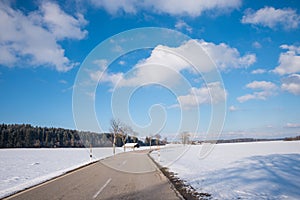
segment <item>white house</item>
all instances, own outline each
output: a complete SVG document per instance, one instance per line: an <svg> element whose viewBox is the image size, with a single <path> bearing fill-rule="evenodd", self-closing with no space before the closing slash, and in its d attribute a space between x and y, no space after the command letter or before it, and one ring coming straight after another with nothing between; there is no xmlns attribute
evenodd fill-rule
<svg viewBox="0 0 300 200"><path fill-rule="evenodd" d="M123 145L123 147L124 149L129 148L133 149L134 151L135 148L139 148L139 144L137 143L127 143Z"/></svg>

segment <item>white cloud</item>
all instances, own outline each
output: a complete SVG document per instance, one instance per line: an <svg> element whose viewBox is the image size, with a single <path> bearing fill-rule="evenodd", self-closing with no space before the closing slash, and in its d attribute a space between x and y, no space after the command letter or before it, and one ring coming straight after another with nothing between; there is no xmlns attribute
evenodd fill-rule
<svg viewBox="0 0 300 200"><path fill-rule="evenodd" d="M40 9L42 13L43 17L43 21L47 26L49 30L53 33L57 39L63 39L67 38L76 39L81 39L85 38L87 34L87 30L81 30L81 27L85 26L87 23L82 14L77 13L77 18L67 14L62 10L60 8L57 4L48 2L46 2L42 4Z"/></svg>
<svg viewBox="0 0 300 200"><path fill-rule="evenodd" d="M241 57L237 49L229 47L229 46L223 43L216 45L213 43L208 43L203 40L198 41L194 40L190 40L178 47L170 47L159 45L152 50L150 57L139 62L135 67L137 69L134 75L127 79L123 79L120 83L120 85L127 86L132 86L139 85L145 82L163 82L167 84L176 84L177 79L174 78L174 72L178 74L184 70L188 70L189 72L196 73L195 69L188 63L179 56L191 57L198 63L194 63L198 66L201 66L200 71L201 72L206 72L210 71L215 67L211 61L212 60L208 60L207 55L201 55L201 51L199 54L198 44L207 52L210 57L216 64L219 69L224 70L232 68L247 67L254 63L256 59L255 55L249 54L245 55ZM173 73L170 73L170 69L168 69L158 66L163 66L170 67ZM155 70L148 67L140 67L152 65Z"/></svg>
<svg viewBox="0 0 300 200"><path fill-rule="evenodd" d="M297 13L296 10L288 8L284 9L276 9L272 7L265 7L261 9L260 9L255 12L251 10L250 9L246 10L245 14L242 19L241 22L245 24L252 24L259 25L271 28L273 29L277 27L277 26L281 26L285 29L294 29L298 28L300 21L300 17Z"/></svg>
<svg viewBox="0 0 300 200"><path fill-rule="evenodd" d="M183 30L183 29L190 33L192 33L193 30L191 26L190 26L185 22L182 20L180 20L176 22L175 27L175 28L179 30Z"/></svg>
<svg viewBox="0 0 300 200"><path fill-rule="evenodd" d="M246 55L241 57L237 49L230 47L223 43L219 45L215 45L214 43L208 43L204 41L190 40L180 46L176 47L171 47L159 45L152 50L150 57L139 61L129 73L116 73L118 74L104 72L103 69L107 67L107 62L104 60L98 60L94 62L101 67L99 70L90 74L91 78L96 81L102 76L100 81L105 82L109 82L114 85L118 82L118 87L127 86L137 86L148 82L172 85L177 84L181 76L182 78L181 72L185 70L191 73L198 73L187 61L183 60L180 56L187 58L193 58L194 61L199 63L193 63L201 67L197 70L201 72L209 72L215 67L204 51L199 53L199 45L201 45L207 52L213 60L217 62L218 68L220 65L222 70L234 67L239 67L248 66L254 62L256 56L252 55ZM254 59L248 59L249 56L254 58ZM245 62L246 59L250 62Z"/></svg>
<svg viewBox="0 0 300 200"><path fill-rule="evenodd" d="M138 86L148 82L156 83L171 84L176 84L177 80L176 74L177 76L180 72L184 68L189 65L183 61L175 60L179 57L167 57L170 56L175 56L171 54L167 55L158 54L150 57L142 62L137 64L134 71L130 74L130 78L126 79L127 74L121 73L108 73L105 69L107 65L107 60L97 60L93 62L98 65L100 69L96 71L89 74L92 80L100 83L107 82L119 87L126 86ZM220 82L214 82L206 84L208 85L198 88L192 87L187 95L179 96L177 99L180 104L183 108L188 109L192 108L201 104L218 103L226 100L227 94L225 90L222 86ZM156 66L157 62L160 61L159 56L162 56L162 58L167 58L176 65L175 68L170 71L170 68L165 68L160 65ZM179 107L179 105L171 105L169 108ZM160 52L151 52L155 54ZM173 73L173 72L175 72L175 77Z"/></svg>
<svg viewBox="0 0 300 200"><path fill-rule="evenodd" d="M252 43L252 45L253 47L258 49L262 47L262 45L258 42L256 41Z"/></svg>
<svg viewBox="0 0 300 200"><path fill-rule="evenodd" d="M101 68L95 72L90 73L90 77L95 81L105 82L109 82L115 86L118 82L118 87L128 86L132 86L132 87L141 85L146 82L169 84L173 85L177 83L178 79L177 80L175 76L180 74L181 71L190 68L190 65L184 60L175 54L181 54L181 51L186 51L192 53L193 42L196 42L192 40L179 47L175 48L171 48L163 45L159 45L152 50L150 57L139 61L133 68L131 71L125 74L123 73L108 73L104 70L107 66L107 60L97 60L93 62ZM100 76L102 78L99 80Z"/></svg>
<svg viewBox="0 0 300 200"><path fill-rule="evenodd" d="M190 1L172 0L168 1L154 0L150 1L142 0L89 0L97 7L105 8L104 9L111 14L123 13L127 13L134 14L141 10L145 10L153 12L170 14L171 15L186 15L194 17L200 16L204 11L208 11L212 10L222 12L226 12L226 11L238 8L241 4L241 0L227 0L226 2L221 0L199 1Z"/></svg>
<svg viewBox="0 0 300 200"><path fill-rule="evenodd" d="M128 13L135 14L140 6L142 6L143 2L138 0L90 0L90 1L94 6L103 8L108 12L111 14L115 14L119 12L123 12Z"/></svg>
<svg viewBox="0 0 300 200"><path fill-rule="evenodd" d="M241 96L236 99L241 103L245 102L252 99L257 99L257 97L253 94L248 94Z"/></svg>
<svg viewBox="0 0 300 200"><path fill-rule="evenodd" d="M17 65L21 66L23 65L52 67L59 71L68 71L78 64L73 62L72 63L65 55L64 49L58 44L58 40L69 38L72 39L81 39L85 36L87 32L80 29L85 25L85 21L82 16L75 18L61 10L57 4L46 2L42 3L39 10L30 12L26 15L22 11L11 8L10 5L0 2L0 30L6 30L1 32L0 39L1 54L0 55L0 64L5 66L12 67Z"/></svg>
<svg viewBox="0 0 300 200"><path fill-rule="evenodd" d="M96 61L92 62L98 66L99 66L99 70L95 71L89 73L90 77L93 81L96 81L100 83L110 83L114 86L120 81L123 79L124 74L122 73L108 73L106 69L107 69L107 64L108 64L107 60L103 59L100 60L94 60Z"/></svg>
<svg viewBox="0 0 300 200"><path fill-rule="evenodd" d="M63 84L67 84L68 82L65 80L59 80L59 83Z"/></svg>
<svg viewBox="0 0 300 200"><path fill-rule="evenodd" d="M272 71L274 72L281 75L288 74L296 73L300 72L300 48L299 46L287 45L281 45L280 48L282 49L286 49L287 51L288 52L281 53L279 59L279 66L278 66Z"/></svg>
<svg viewBox="0 0 300 200"><path fill-rule="evenodd" d="M251 70L251 74L262 74L266 73L266 70L262 69L257 69L252 71Z"/></svg>
<svg viewBox="0 0 300 200"><path fill-rule="evenodd" d="M239 110L238 108L232 105L229 107L229 111L233 112Z"/></svg>
<svg viewBox="0 0 300 200"><path fill-rule="evenodd" d="M120 65L125 65L126 63L126 62L122 60L120 61L119 62Z"/></svg>
<svg viewBox="0 0 300 200"><path fill-rule="evenodd" d="M200 39L200 43L202 46L208 53L216 64L218 68L224 70L224 69L233 68L249 67L251 65L256 62L256 58L255 54L246 54L242 57L239 52L236 48L233 48L224 43L217 44L206 42Z"/></svg>
<svg viewBox="0 0 300 200"><path fill-rule="evenodd" d="M265 81L254 81L246 85L246 87L255 90L262 90L258 92L253 92L252 94L248 94L238 97L237 100L241 103L251 100L255 100L253 99L260 100L266 100L268 97L276 95L276 91L277 87L274 83Z"/></svg>
<svg viewBox="0 0 300 200"><path fill-rule="evenodd" d="M288 123L283 127L288 128L300 128L300 124L298 123Z"/></svg>
<svg viewBox="0 0 300 200"><path fill-rule="evenodd" d="M108 66L108 61L104 59L101 59L93 61L93 63L100 67L100 68L103 72Z"/></svg>
<svg viewBox="0 0 300 200"><path fill-rule="evenodd" d="M91 100L95 101L96 93L94 92L87 92L85 93Z"/></svg>
<svg viewBox="0 0 300 200"><path fill-rule="evenodd" d="M277 88L277 87L274 83L265 81L254 81L246 85L247 88L254 89L269 90L273 90Z"/></svg>
<svg viewBox="0 0 300 200"><path fill-rule="evenodd" d="M269 91L262 91L260 92L255 92L251 94L247 94L239 97L236 99L241 103L251 100L265 100L269 97L274 95L275 94Z"/></svg>
<svg viewBox="0 0 300 200"><path fill-rule="evenodd" d="M17 61L17 57L14 54L14 48L7 44L7 45L0 43L0 64L6 65L10 66ZM0 12L0 17L1 15L1 10ZM1 39L1 34L0 37ZM1 17L0 19L1 21ZM1 27L1 23L0 25Z"/></svg>
<svg viewBox="0 0 300 200"><path fill-rule="evenodd" d="M161 83L169 85L169 84L173 85L177 83L178 79L177 80L175 76L180 74L181 71L187 69L191 68L189 64L184 60L177 55L184 49L189 52L193 53L190 48L193 45L189 42L177 48L171 48L163 45L159 45L152 50L150 57L139 61L131 73L127 74L127 76L119 82L119 86L135 86L140 85L146 82Z"/></svg>
<svg viewBox="0 0 300 200"><path fill-rule="evenodd" d="M227 93L223 87L222 87L220 82L211 82L213 83L209 83L205 86L198 88L192 87L187 95L179 96L178 96L177 100L179 101L181 106L185 109L189 109L198 106L202 104L215 104L226 100L227 94Z"/></svg>
<svg viewBox="0 0 300 200"><path fill-rule="evenodd" d="M300 75L298 74L293 74L291 75L290 75L282 80L282 84L281 87L282 89L291 93L295 95L300 95Z"/></svg>

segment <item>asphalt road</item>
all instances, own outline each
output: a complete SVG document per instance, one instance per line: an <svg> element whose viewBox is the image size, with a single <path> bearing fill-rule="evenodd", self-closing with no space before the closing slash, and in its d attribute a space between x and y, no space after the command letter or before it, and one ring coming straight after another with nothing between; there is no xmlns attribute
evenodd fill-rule
<svg viewBox="0 0 300 200"><path fill-rule="evenodd" d="M24 191L6 199L21 200L27 200L62 199L71 200L82 199L163 199L183 199L180 195L173 187L166 177L165 177L148 156L146 151L134 151L136 152L123 153L100 161L88 166L72 172L60 177Z"/></svg>

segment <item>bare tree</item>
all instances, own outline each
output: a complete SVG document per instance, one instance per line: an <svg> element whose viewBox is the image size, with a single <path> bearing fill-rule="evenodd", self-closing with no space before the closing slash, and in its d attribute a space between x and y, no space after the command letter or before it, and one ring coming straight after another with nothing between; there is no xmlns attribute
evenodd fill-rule
<svg viewBox="0 0 300 200"><path fill-rule="evenodd" d="M161 135L160 134L157 134L153 136L156 138L156 145L159 145L159 140L161 139Z"/></svg>
<svg viewBox="0 0 300 200"><path fill-rule="evenodd" d="M121 138L123 145L124 151L125 153L125 145L128 138L128 135L132 134L136 134L135 133L131 127L121 122L120 120L116 119L112 119L110 123L111 126L110 131L113 135L113 154L115 154L116 138L119 137Z"/></svg>
<svg viewBox="0 0 300 200"><path fill-rule="evenodd" d="M133 130L132 133L132 134L134 137L133 136L134 143L137 143L138 141L138 137L137 139L138 134L139 133Z"/></svg>
<svg viewBox="0 0 300 200"><path fill-rule="evenodd" d="M123 124L121 128L121 132L120 132L123 144L124 151L125 153L125 145L129 134L133 132L133 130L130 126Z"/></svg>
<svg viewBox="0 0 300 200"><path fill-rule="evenodd" d="M122 125L120 121L121 120L115 119L111 119L110 123L111 129L110 127L110 131L113 135L113 153L115 156L116 137L118 133L119 134L121 131Z"/></svg>
<svg viewBox="0 0 300 200"><path fill-rule="evenodd" d="M152 142L152 136L151 135L147 138L149 138L149 142L150 148L151 150Z"/></svg>
<svg viewBox="0 0 300 200"><path fill-rule="evenodd" d="M164 137L163 142L162 140L163 144L167 144L168 142L168 138L166 137Z"/></svg>
<svg viewBox="0 0 300 200"><path fill-rule="evenodd" d="M189 143L190 134L187 132L183 132L180 134L181 140L183 145L185 145Z"/></svg>

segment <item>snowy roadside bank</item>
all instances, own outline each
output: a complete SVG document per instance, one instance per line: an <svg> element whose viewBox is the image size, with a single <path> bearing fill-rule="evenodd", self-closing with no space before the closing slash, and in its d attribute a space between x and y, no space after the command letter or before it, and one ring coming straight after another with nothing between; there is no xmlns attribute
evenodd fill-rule
<svg viewBox="0 0 300 200"><path fill-rule="evenodd" d="M300 177L300 141L294 141L290 142L282 141L277 141L273 142L259 142L247 143L217 144L209 156L203 159L198 158L201 149L201 145L186 146L178 145L172 145L172 147L161 149L159 154L156 150L150 154L161 166L166 167L186 184L192 186L198 193L207 194L211 194L213 199L299 199L300 195L300 181L298 177ZM160 153L160 161L158 157Z"/></svg>
<svg viewBox="0 0 300 200"><path fill-rule="evenodd" d="M0 198L4 197L46 181L88 164L107 157L112 156L112 148L92 148L93 158L90 160L90 153L88 148L66 148L48 149L44 148L40 149L0 149ZM116 153L122 153L124 149L120 147L116 149Z"/></svg>

